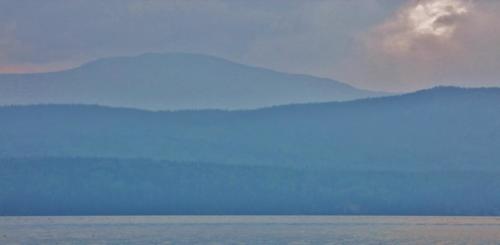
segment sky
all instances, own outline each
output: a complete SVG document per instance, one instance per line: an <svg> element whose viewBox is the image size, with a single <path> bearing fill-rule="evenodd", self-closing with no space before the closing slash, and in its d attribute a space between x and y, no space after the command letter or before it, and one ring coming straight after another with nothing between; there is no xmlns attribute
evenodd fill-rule
<svg viewBox="0 0 500 245"><path fill-rule="evenodd" d="M361 88L392 92L410 91L440 85L477 86L500 86L500 1L494 0L318 0L253 0L105 0L0 0L0 73L20 73L41 72L65 69L103 57L135 55L148 52L184 52L208 54L247 64L293 73L302 73L335 79Z"/></svg>

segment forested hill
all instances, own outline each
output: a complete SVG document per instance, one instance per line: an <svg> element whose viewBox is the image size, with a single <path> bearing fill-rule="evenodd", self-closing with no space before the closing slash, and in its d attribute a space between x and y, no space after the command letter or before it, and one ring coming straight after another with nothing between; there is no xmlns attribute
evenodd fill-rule
<svg viewBox="0 0 500 245"><path fill-rule="evenodd" d="M58 105L0 107L0 157L82 157L142 158L178 161L213 162L224 164L245 165L290 166L305 168L320 166L337 169L415 169L500 169L500 89L465 89L442 87L406 95L339 103L294 105L247 111L201 111L155 112L94 106Z"/></svg>
<svg viewBox="0 0 500 245"><path fill-rule="evenodd" d="M358 214L397 215L500 215L500 177L500 171L472 171L450 170L428 171L378 171L368 170L346 171L320 170L301 170L285 167L226 165L202 162L197 163L162 161L155 161L144 159L51 158L24 158L20 159L0 159L0 215L97 215L224 214L264 214L268 215L287 214Z"/></svg>
<svg viewBox="0 0 500 245"><path fill-rule="evenodd" d="M500 89L465 89L442 87L400 96L336 103L293 105L246 111L194 111L160 112L93 106L67 105L13 106L0 107L0 215L161 214L393 214L416 215L500 215Z"/></svg>

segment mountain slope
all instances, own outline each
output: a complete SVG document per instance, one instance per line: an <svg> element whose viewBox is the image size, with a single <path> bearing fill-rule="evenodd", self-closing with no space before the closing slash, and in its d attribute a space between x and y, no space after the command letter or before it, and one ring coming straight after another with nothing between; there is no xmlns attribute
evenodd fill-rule
<svg viewBox="0 0 500 245"><path fill-rule="evenodd" d="M416 169L500 169L500 89L477 89L437 88L406 95L346 102L285 106L249 111L198 111L158 112L90 106L21 106L0 108L0 157L30 157L58 156L140 158L165 159L179 161L214 162L223 164L310 167L326 167L338 169Z"/></svg>
<svg viewBox="0 0 500 245"><path fill-rule="evenodd" d="M345 102L293 105L246 111L203 110L199 111L157 112L132 109L74 105L52 105L0 107L0 215L187 214L363 214L410 215L500 215L500 177L500 88L469 89L442 87L405 95Z"/></svg>
<svg viewBox="0 0 500 245"><path fill-rule="evenodd" d="M167 110L207 108L232 109L255 108L294 103L337 101L379 96L385 94L357 89L345 84L332 80L303 75L288 74L239 64L222 59L203 55L180 53L170 53L166 54L149 54L133 57L124 57L101 59L74 69L58 72L35 74L0 74L0 105L23 104L92 104L160 110Z"/></svg>

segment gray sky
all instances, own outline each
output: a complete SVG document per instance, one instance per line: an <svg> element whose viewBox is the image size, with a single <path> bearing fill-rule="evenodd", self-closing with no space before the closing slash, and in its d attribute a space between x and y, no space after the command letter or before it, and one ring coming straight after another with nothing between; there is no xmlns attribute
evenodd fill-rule
<svg viewBox="0 0 500 245"><path fill-rule="evenodd" d="M363 88L391 91L408 91L438 85L485 86L500 86L500 1L492 0L323 0L255 1L233 0L148 0L0 0L0 72L34 72L54 70L75 66L87 61L102 57L122 55L132 55L148 52L182 51L215 55L244 63L295 73L304 73L333 78Z"/></svg>

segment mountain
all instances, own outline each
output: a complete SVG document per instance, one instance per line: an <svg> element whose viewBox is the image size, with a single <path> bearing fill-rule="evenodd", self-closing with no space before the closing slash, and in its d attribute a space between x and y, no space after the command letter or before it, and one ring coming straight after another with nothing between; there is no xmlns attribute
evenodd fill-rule
<svg viewBox="0 0 500 245"><path fill-rule="evenodd" d="M8 188L0 188L0 214L293 214L383 214L426 215L499 215L500 197L497 190L500 186L500 88L467 89L450 87L439 87L404 95L351 101L280 106L256 110L234 111L213 110L162 112L84 105L0 106L0 185Z"/></svg>
<svg viewBox="0 0 500 245"><path fill-rule="evenodd" d="M438 169L497 168L500 161L500 153L497 148L500 144L500 88L468 89L444 87L427 90L405 95L354 101L282 106L256 110L238 111L205 110L197 111L157 112L131 109L94 106L63 105L14 106L0 108L0 157L116 157L161 159L179 161L212 162L226 164L266 165L277 166L323 166L346 169L397 169L419 168Z"/></svg>
<svg viewBox="0 0 500 245"><path fill-rule="evenodd" d="M95 104L119 107L126 107L158 110L203 109L213 108L222 109L245 109L297 103L340 101L385 95L387 94L357 89L350 86L333 80L304 75L289 74L235 63L222 59L204 55L181 53L169 53L165 54L146 54L134 57L122 57L101 59L73 69L57 72L34 74L0 74L0 105L39 104Z"/></svg>

